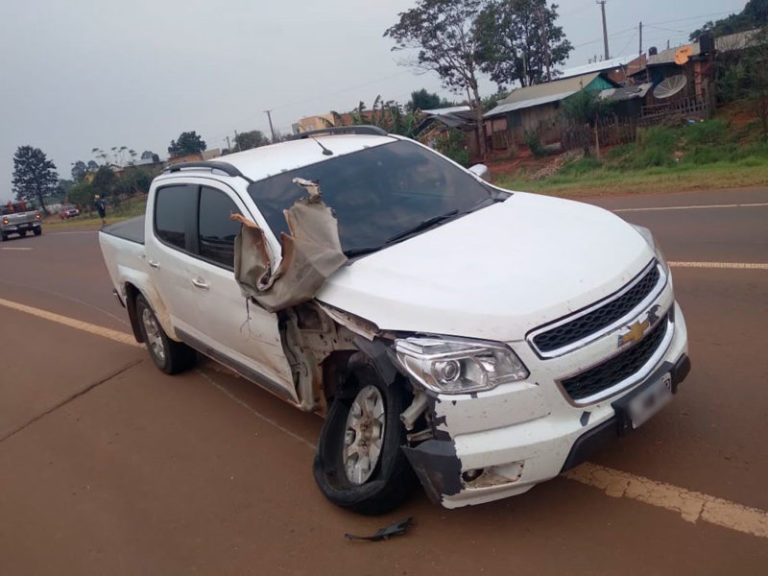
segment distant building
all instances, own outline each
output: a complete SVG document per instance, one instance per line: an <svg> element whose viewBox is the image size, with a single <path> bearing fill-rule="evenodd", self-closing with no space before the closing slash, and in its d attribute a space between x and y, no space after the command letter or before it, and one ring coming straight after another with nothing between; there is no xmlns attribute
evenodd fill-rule
<svg viewBox="0 0 768 576"><path fill-rule="evenodd" d="M583 90L599 92L608 89L617 87L617 83L606 78L599 72L589 73L517 89L498 102L496 107L484 114L486 134L491 137L493 149L505 149L511 146L524 144L526 132L535 132L543 145L561 142L561 124L558 114L562 101L574 94Z"/></svg>

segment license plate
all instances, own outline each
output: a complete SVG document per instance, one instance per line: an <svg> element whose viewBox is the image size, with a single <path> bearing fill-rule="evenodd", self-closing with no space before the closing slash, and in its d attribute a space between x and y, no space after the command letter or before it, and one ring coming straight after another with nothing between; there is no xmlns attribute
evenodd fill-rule
<svg viewBox="0 0 768 576"><path fill-rule="evenodd" d="M638 391L629 401L627 405L627 411L632 424L632 428L637 428L644 423L664 407L672 398L672 379L670 373L666 373L658 380Z"/></svg>

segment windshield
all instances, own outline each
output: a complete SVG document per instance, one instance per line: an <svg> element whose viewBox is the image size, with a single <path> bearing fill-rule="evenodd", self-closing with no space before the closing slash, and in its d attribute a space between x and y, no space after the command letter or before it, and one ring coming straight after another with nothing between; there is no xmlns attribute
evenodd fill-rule
<svg viewBox="0 0 768 576"><path fill-rule="evenodd" d="M424 229L491 203L499 193L439 156L412 142L400 140L324 161L253 183L247 189L278 239L281 231L288 232L283 212L307 192L291 180L298 177L318 183L325 203L332 208L338 221L342 249L349 255L375 250Z"/></svg>

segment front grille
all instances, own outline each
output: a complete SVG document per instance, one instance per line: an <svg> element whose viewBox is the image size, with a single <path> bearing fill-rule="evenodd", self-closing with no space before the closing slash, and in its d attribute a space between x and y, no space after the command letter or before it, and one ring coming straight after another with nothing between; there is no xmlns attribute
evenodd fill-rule
<svg viewBox="0 0 768 576"><path fill-rule="evenodd" d="M664 337L666 331L669 315L667 313L661 320L641 341L625 351L586 371L570 378L561 381L562 386L572 399L577 401L597 394L621 382L637 372L651 357L657 349Z"/></svg>
<svg viewBox="0 0 768 576"><path fill-rule="evenodd" d="M659 281L659 268L655 265L630 289L619 297L592 311L569 322L537 335L533 339L533 343L540 352L544 353L559 349L589 336L610 325L627 314L636 307L646 298Z"/></svg>

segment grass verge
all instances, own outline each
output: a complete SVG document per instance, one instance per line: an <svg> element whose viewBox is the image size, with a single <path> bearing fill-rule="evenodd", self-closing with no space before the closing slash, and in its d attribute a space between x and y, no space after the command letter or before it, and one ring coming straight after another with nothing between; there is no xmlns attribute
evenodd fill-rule
<svg viewBox="0 0 768 576"><path fill-rule="evenodd" d="M576 196L651 193L665 193L683 191L765 186L768 182L768 163L753 165L749 163L728 163L723 162L709 165L698 165L690 164L667 167L657 167L640 170L622 172L603 167L577 175L557 175L544 180L534 180L501 176L494 182L499 186L512 190L532 191L557 196Z"/></svg>

